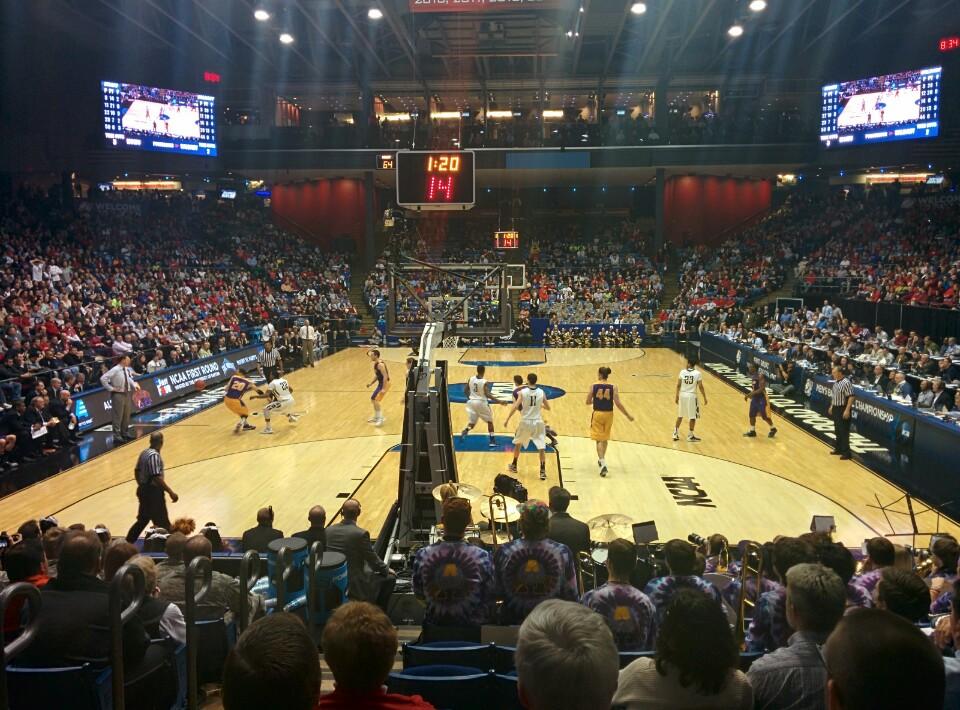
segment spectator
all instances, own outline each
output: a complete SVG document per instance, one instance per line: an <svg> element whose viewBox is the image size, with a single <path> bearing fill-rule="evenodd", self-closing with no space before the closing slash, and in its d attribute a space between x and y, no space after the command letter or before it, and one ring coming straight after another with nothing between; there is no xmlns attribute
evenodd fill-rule
<svg viewBox="0 0 960 710"><path fill-rule="evenodd" d="M664 546L664 558L669 575L652 579L646 586L644 591L656 608L658 623L661 622L673 596L680 590L686 588L693 588L707 595L720 604L721 598L719 591L711 584L696 574L697 564L696 549L685 540L675 539L667 542Z"/></svg>
<svg viewBox="0 0 960 710"><path fill-rule="evenodd" d="M145 598L138 612L138 616L141 620L148 634L154 639L166 636L181 644L186 644L186 628L183 613L176 605L160 598L160 592L157 583L157 567L152 558L140 554L130 558L129 563L140 568L144 576L145 584Z"/></svg>
<svg viewBox="0 0 960 710"><path fill-rule="evenodd" d="M392 579L395 574L374 551L368 531L358 526L357 521L362 511L359 501L349 498L341 508L341 520L338 524L329 526L326 530L327 550L339 552L346 556L348 567L348 598L352 601L378 600L387 588L392 589Z"/></svg>
<svg viewBox="0 0 960 710"><path fill-rule="evenodd" d="M890 612L874 609L865 609L849 614L842 619L827 641L825 655L828 677L828 707L832 710L900 710L904 708L939 708L943 706L945 683L944 664L936 648L921 631L904 619Z"/></svg>
<svg viewBox="0 0 960 710"><path fill-rule="evenodd" d="M588 526L584 523L571 517L567 511L571 498L570 493L564 488L554 485L549 491L549 505L551 514L549 524L548 535L549 539L567 546L575 556L582 552L589 552L591 548L590 534Z"/></svg>
<svg viewBox="0 0 960 710"><path fill-rule="evenodd" d="M118 540L106 548L103 559L103 578L105 582L110 582L118 570L130 559L138 554L137 548L133 545L122 540Z"/></svg>
<svg viewBox="0 0 960 710"><path fill-rule="evenodd" d="M890 567L883 570L880 580L875 589L876 608L886 610L898 615L915 624L927 621L930 597L929 590L923 580L914 573Z"/></svg>
<svg viewBox="0 0 960 710"><path fill-rule="evenodd" d="M308 516L309 528L305 530L295 533L294 536L306 540L309 548L315 542L320 542L320 553L322 554L326 547L326 534L325 530L326 518L326 512L323 506L317 505L309 509Z"/></svg>
<svg viewBox="0 0 960 710"><path fill-rule="evenodd" d="M404 696L385 692L384 684L394 664L398 647L397 632L386 615L377 607L365 602L351 602L336 609L325 625L321 641L325 660L334 676L334 692L320 697L319 710L398 710L402 708L429 710L434 707L419 696Z"/></svg>
<svg viewBox="0 0 960 710"><path fill-rule="evenodd" d="M865 588L856 584L852 581L856 568L856 563L851 552L843 544L825 541L816 545L816 555L819 562L835 572L844 584L846 589L847 608L873 606L873 598Z"/></svg>
<svg viewBox="0 0 960 710"><path fill-rule="evenodd" d="M679 589L672 597L663 617L657 637L655 658L639 658L622 670L613 704L631 710L651 708L690 708L703 707L747 710L753 708L753 696L750 685L743 673L737 669L739 658L737 646L721 605L699 590L687 587Z"/></svg>
<svg viewBox="0 0 960 710"><path fill-rule="evenodd" d="M224 542L220 534L219 529L215 523L211 522L206 522L199 533L211 542L212 552L219 553L230 552L229 548Z"/></svg>
<svg viewBox="0 0 960 710"><path fill-rule="evenodd" d="M424 640L428 641L442 633L433 627L456 627L462 640L480 640L480 625L489 623L494 601L494 569L490 553L464 541L465 528L472 523L470 503L462 498L452 497L445 501L442 508L443 541L419 549L413 561L413 587L415 595L426 602L424 622Z"/></svg>
<svg viewBox="0 0 960 710"><path fill-rule="evenodd" d="M610 631L600 616L575 603L552 599L540 604L528 615L520 627L515 655L520 703L529 710L591 710L610 707L614 693L617 689L619 658Z"/></svg>
<svg viewBox="0 0 960 710"><path fill-rule="evenodd" d="M43 535L42 541L44 553L47 563L47 574L51 579L57 576L58 562L63 542L67 531L57 526L46 529Z"/></svg>
<svg viewBox="0 0 960 710"><path fill-rule="evenodd" d="M787 620L793 631L786 645L754 661L747 675L753 689L756 708L824 708L827 677L820 648L844 614L846 603L846 588L840 576L822 564L803 563L791 567L787 574L786 609Z"/></svg>
<svg viewBox="0 0 960 710"><path fill-rule="evenodd" d="M504 601L501 611L501 624L519 624L538 604L547 599L555 598L573 601L577 599L577 585L574 559L569 547L546 538L549 522L549 511L547 505L536 499L520 504L520 524L521 538L499 546L494 556L497 593Z"/></svg>
<svg viewBox="0 0 960 710"><path fill-rule="evenodd" d="M273 528L274 514L272 505L258 510L257 515L257 526L247 530L242 534L241 547L242 551L254 550L261 553L267 553L269 549L269 543L273 541L284 537L282 531Z"/></svg>
<svg viewBox="0 0 960 710"><path fill-rule="evenodd" d="M782 537L775 542L773 548L774 569L780 583L778 587L761 594L754 609L754 613L745 640L747 650L755 652L772 651L786 644L791 632L786 616L786 578L788 570L796 564L816 562L814 548L807 541L797 538Z"/></svg>
<svg viewBox="0 0 960 710"><path fill-rule="evenodd" d="M193 534L196 529L196 521L192 518L181 517L174 520L170 529L170 533L181 533L189 538Z"/></svg>
<svg viewBox="0 0 960 710"><path fill-rule="evenodd" d="M242 590L239 580L213 569L209 592L204 599L197 607L198 616L203 619L225 618L229 621L239 615ZM199 535L188 539L183 550L183 564L160 579L159 584L161 597L175 604L183 611L185 610L186 586L186 569L195 557L211 558L212 548L210 541ZM256 617L261 606L261 599L258 595L248 594L247 607L251 617ZM202 580L198 577L195 581L195 590L199 590Z"/></svg>
<svg viewBox="0 0 960 710"><path fill-rule="evenodd" d="M854 578L853 582L864 589L872 597L874 589L882 576L883 569L894 565L896 554L893 543L885 537L875 537L865 542L865 549L867 556L860 575Z"/></svg>
<svg viewBox="0 0 960 710"><path fill-rule="evenodd" d="M229 654L225 663L222 694L224 710L314 710L319 700L321 685L321 670L316 646L301 621L293 615L285 613L275 613L256 621L245 631Z"/></svg>
<svg viewBox="0 0 960 710"><path fill-rule="evenodd" d="M20 582L31 584L39 589L44 589L51 579L46 573L45 563L42 545L38 540L22 538L5 549L2 559L3 565L9 584ZM24 602L23 598L14 598L8 605L3 623L3 632L6 638L13 638L19 633L21 622L20 617Z"/></svg>
<svg viewBox="0 0 960 710"><path fill-rule="evenodd" d="M606 565L609 580L598 588L585 593L582 600L583 605L599 613L604 619L610 628L619 651L652 651L656 632L656 610L648 597L629 582L637 563L637 550L635 545L627 540L617 539L609 544Z"/></svg>
<svg viewBox="0 0 960 710"><path fill-rule="evenodd" d="M182 572L183 568L183 552L187 541L187 537L181 533L172 533L166 537L164 551L168 557L157 564L158 585L162 588L166 577L172 573L178 571Z"/></svg>

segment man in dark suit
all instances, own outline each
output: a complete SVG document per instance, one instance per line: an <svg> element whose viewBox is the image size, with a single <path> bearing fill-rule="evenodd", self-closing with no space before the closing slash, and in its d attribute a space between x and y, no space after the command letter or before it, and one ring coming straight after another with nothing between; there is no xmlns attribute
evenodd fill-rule
<svg viewBox="0 0 960 710"><path fill-rule="evenodd" d="M880 393L884 395L889 394L892 390L892 384L883 366L878 364L874 367L873 371L866 379L866 384L870 386L878 389Z"/></svg>
<svg viewBox="0 0 960 710"><path fill-rule="evenodd" d="M266 553L270 542L284 537L282 531L273 528L274 514L272 506L259 509L257 516L258 525L243 532L241 543L243 551L254 550L260 553Z"/></svg>
<svg viewBox="0 0 960 710"><path fill-rule="evenodd" d="M932 388L934 395L932 407L932 412L940 412L949 411L953 405L954 399L953 393L945 388L943 381L938 377L933 380Z"/></svg>
<svg viewBox="0 0 960 710"><path fill-rule="evenodd" d="M349 499L343 505L341 509L342 520L337 524L329 526L326 530L327 551L340 552L346 556L348 567L348 598L352 601L367 601L376 602L384 585L395 573L378 557L373 549L369 532L357 526L357 520L361 512L361 506L357 500Z"/></svg>
<svg viewBox="0 0 960 710"><path fill-rule="evenodd" d="M566 545L574 554L575 560L578 552L590 552L590 537L589 528L586 524L571 517L567 512L571 498L570 493L562 487L554 486L549 490L549 505L551 513L547 538Z"/></svg>
<svg viewBox="0 0 960 710"><path fill-rule="evenodd" d="M50 418L44 414L44 401L42 396L34 396L31 401L30 407L25 411L23 417L25 422L30 426L31 436L44 455L56 452L53 440L58 422ZM45 429L45 433L41 434L39 432Z"/></svg>
<svg viewBox="0 0 960 710"><path fill-rule="evenodd" d="M59 419L58 431L63 438L63 442L72 444L81 441L77 425L78 423L76 417L73 413L73 402L67 390L60 390L53 393L49 406L49 410L53 417Z"/></svg>
<svg viewBox="0 0 960 710"><path fill-rule="evenodd" d="M315 542L321 542L320 553L326 550L326 533L325 528L326 514L325 510L322 506L318 505L311 508L308 514L308 520L311 526L306 530L295 533L294 536L306 540L309 548Z"/></svg>

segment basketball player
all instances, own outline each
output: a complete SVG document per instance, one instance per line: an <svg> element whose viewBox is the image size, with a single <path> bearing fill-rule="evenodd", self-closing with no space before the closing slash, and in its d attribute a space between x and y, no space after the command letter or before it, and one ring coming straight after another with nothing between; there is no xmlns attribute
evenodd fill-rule
<svg viewBox="0 0 960 710"><path fill-rule="evenodd" d="M515 402L519 399L520 393L525 386L523 376L519 375L514 375L513 380L515 386L512 395L513 402ZM545 422L545 431L550 446L556 448L558 444L557 433L549 424ZM520 410L522 411L522 400L521 402Z"/></svg>
<svg viewBox="0 0 960 710"><path fill-rule="evenodd" d="M508 427L514 412L522 410L521 419L513 440L514 445L513 460L509 467L510 473L516 473L519 456L523 448L531 441L538 450L540 463L540 480L546 480L545 464L546 430L542 416L542 410L550 411L550 407L543 390L537 387L537 377L535 373L530 373L527 377L527 386L521 390L519 396L512 406L505 422L504 426Z"/></svg>
<svg viewBox="0 0 960 710"><path fill-rule="evenodd" d="M496 447L494 432L493 414L489 403L491 399L500 404L509 404L508 401L494 398L491 391L492 384L484 378L485 370L485 365L478 365L476 369L476 375L472 376L465 386L465 391L467 398L466 408L468 415L468 426L462 430L460 435L461 441L464 441L467 435L475 426L480 419L487 423L489 442L488 446L492 448Z"/></svg>
<svg viewBox="0 0 960 710"><path fill-rule="evenodd" d="M236 434L242 431L255 430L255 426L248 423L248 418L251 413L248 405L243 399L244 395L252 389L262 396L265 391L259 389L251 380L238 373L229 379L224 396L224 405L239 418L234 430Z"/></svg>
<svg viewBox="0 0 960 710"><path fill-rule="evenodd" d="M374 416L367 421L377 426L384 425L385 419L382 413L381 403L390 387L390 379L386 363L381 360L379 350L373 349L368 351L368 356L373 363L374 372L375 378L366 385L369 387L376 383L377 385L370 398L374 411Z"/></svg>
<svg viewBox="0 0 960 710"><path fill-rule="evenodd" d="M599 368L598 375L599 381L591 386L586 399L586 404L593 407L590 429L590 437L596 442L596 446L601 477L606 477L608 470L605 459L605 455L610 437L613 419L613 410L615 405L631 422L635 420L627 411L620 401L616 386L607 382L611 369L605 366Z"/></svg>
<svg viewBox="0 0 960 710"><path fill-rule="evenodd" d="M261 433L273 435L274 431L271 426L271 414L275 412L287 415L288 423L294 423L298 420L300 415L291 411L294 405L293 391L286 379L282 378L276 378L269 383L266 389L266 393L262 395L257 395L251 398L266 398L271 400L264 408L262 412L265 420L265 426Z"/></svg>
<svg viewBox="0 0 960 710"><path fill-rule="evenodd" d="M703 404L708 404L703 384L702 375L695 367L696 361L693 356L687 356L687 367L679 372L675 394L675 402L678 406L678 413L673 434L673 441L680 440L679 428L684 418L689 419L689 433L686 441L697 442L702 440L694 434L696 422L699 417L699 407L696 393L698 386L703 399Z"/></svg>
<svg viewBox="0 0 960 710"><path fill-rule="evenodd" d="M752 390L744 396L745 401L750 400L749 412L750 430L743 435L747 437L757 437L755 423L758 416L770 426L768 437L772 438L776 435L777 430L767 410L768 406L766 391L766 379L754 363L748 363L748 371L752 380Z"/></svg>

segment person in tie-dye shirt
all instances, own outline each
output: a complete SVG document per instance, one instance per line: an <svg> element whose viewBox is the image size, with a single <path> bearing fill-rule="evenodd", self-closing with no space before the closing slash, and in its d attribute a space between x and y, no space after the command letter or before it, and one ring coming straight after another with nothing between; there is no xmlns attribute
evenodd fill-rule
<svg viewBox="0 0 960 710"><path fill-rule="evenodd" d="M913 624L928 622L929 590L924 581L914 573L898 569L894 567L889 567L884 570L874 594L876 608L886 610L903 617Z"/></svg>
<svg viewBox="0 0 960 710"><path fill-rule="evenodd" d="M542 601L553 598L576 602L578 594L575 562L571 550L565 545L546 539L549 521L549 508L543 501L531 500L520 504L520 527L522 538L500 546L494 556L497 595L504 601L501 612L501 624L518 624Z"/></svg>
<svg viewBox="0 0 960 710"><path fill-rule="evenodd" d="M930 612L934 614L946 613L951 611L951 602L953 598L952 588L960 570L960 548L955 540L949 535L945 535L935 540L930 550L935 566L928 579L932 601L930 607Z"/></svg>
<svg viewBox="0 0 960 710"><path fill-rule="evenodd" d="M761 594L754 609L753 615L745 640L747 650L753 652L773 651L785 645L792 631L786 619L786 593L785 584L787 571L796 564L816 562L816 555L813 546L807 541L797 538L782 537L775 542L773 548L773 564L781 584L779 588Z"/></svg>
<svg viewBox="0 0 960 710"><path fill-rule="evenodd" d="M667 576L652 579L643 590L656 607L658 624L675 593L681 589L692 588L703 592L720 603L721 599L719 591L711 584L696 574L697 560L695 548L686 540L674 539L666 543L664 547L665 562L669 572Z"/></svg>
<svg viewBox="0 0 960 710"><path fill-rule="evenodd" d="M847 608L860 608L873 606L873 600L871 596L863 587L853 583L852 579L855 571L856 563L851 552L842 543L824 542L816 546L816 554L820 563L836 572L846 587Z"/></svg>
<svg viewBox="0 0 960 710"><path fill-rule="evenodd" d="M853 583L862 588L872 597L874 590L881 577L883 569L894 565L896 556L894 545L890 540L884 537L875 537L866 542L867 559L864 564L862 573L853 579Z"/></svg>
<svg viewBox="0 0 960 710"><path fill-rule="evenodd" d="M608 581L599 588L585 592L581 603L603 616L613 635L619 651L652 651L656 633L656 611L650 599L642 592L631 585L630 578L637 563L637 551L634 543L618 538L609 544L606 565L608 572Z"/></svg>
<svg viewBox="0 0 960 710"><path fill-rule="evenodd" d="M425 630L432 626L454 626L477 629L489 621L494 601L494 575L492 559L489 553L464 541L464 531L471 521L471 508L469 502L462 498L452 497L444 501L442 515L444 534L442 541L420 549L413 559L413 585L415 596L426 601Z"/></svg>

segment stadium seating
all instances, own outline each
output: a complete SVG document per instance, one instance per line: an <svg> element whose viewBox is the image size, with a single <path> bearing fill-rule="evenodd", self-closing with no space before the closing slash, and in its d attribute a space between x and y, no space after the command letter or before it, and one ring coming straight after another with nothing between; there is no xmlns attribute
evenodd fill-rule
<svg viewBox="0 0 960 710"><path fill-rule="evenodd" d="M408 695L419 695L439 708L455 708L459 710L479 710L490 707L491 681L491 673L470 667L451 665L431 665L406 669L402 672L391 672L387 680L388 691Z"/></svg>

